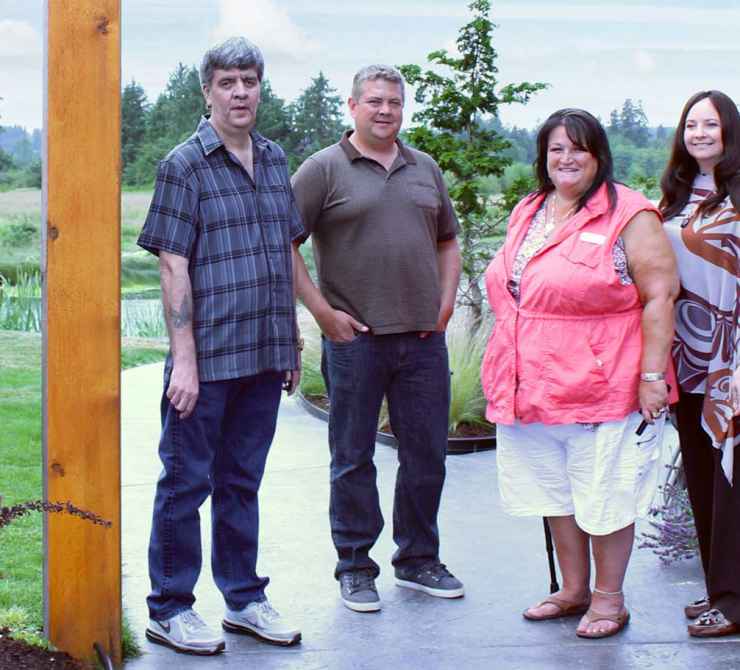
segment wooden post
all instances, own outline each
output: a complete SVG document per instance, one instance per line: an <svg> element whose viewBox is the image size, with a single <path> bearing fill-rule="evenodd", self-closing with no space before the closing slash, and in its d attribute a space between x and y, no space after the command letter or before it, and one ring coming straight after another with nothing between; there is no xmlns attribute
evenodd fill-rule
<svg viewBox="0 0 740 670"><path fill-rule="evenodd" d="M120 0L45 0L46 34L44 148L44 233L42 245L42 266L44 277L43 380L44 414L44 493L49 501L69 501L114 523L109 530L61 513L45 518L45 632L53 644L81 659L94 657L93 644L98 641L117 663L121 658L120 427Z"/></svg>

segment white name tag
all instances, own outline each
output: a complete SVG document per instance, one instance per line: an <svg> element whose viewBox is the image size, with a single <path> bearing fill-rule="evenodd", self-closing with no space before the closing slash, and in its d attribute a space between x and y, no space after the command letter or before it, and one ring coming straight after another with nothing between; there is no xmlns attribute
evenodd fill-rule
<svg viewBox="0 0 740 670"><path fill-rule="evenodd" d="M580 240L590 243L600 245L604 243L607 238L603 235L590 232L582 232L580 235Z"/></svg>

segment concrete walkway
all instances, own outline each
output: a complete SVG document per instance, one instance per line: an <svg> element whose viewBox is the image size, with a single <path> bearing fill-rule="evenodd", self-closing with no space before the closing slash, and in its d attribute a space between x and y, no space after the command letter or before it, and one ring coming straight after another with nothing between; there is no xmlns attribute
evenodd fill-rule
<svg viewBox="0 0 740 670"><path fill-rule="evenodd" d="M524 621L519 612L548 593L549 580L540 519L512 519L501 512L497 498L495 452L450 457L440 521L443 559L466 586L466 598L447 602L394 586L390 559L393 549L390 524L396 457L394 450L378 444L376 457L382 506L388 524L372 554L383 569L377 583L384 607L380 613L358 614L343 608L332 573L335 559L328 526L328 453L325 423L306 414L292 398L282 402L276 437L261 490L261 526L259 572L272 578L267 594L275 606L303 629L303 643L291 648L272 647L249 637L226 635L227 653L203 659L179 654L147 642L143 635L147 620L145 600L148 589L146 558L153 493L160 466L157 456L159 399L161 390L162 365L149 365L123 373L123 499L124 605L144 651L141 657L127 662L125 670L158 670L204 668L383 670L418 668L425 670L530 669L714 669L740 668L740 638L702 641L688 639L682 606L702 593L700 569L696 560L664 569L651 551L635 549L625 588L633 622L622 635L597 642L575 638L576 619L536 623ZM220 622L223 604L206 564L196 590L198 611L214 626ZM202 509L204 560L208 564L209 503Z"/></svg>

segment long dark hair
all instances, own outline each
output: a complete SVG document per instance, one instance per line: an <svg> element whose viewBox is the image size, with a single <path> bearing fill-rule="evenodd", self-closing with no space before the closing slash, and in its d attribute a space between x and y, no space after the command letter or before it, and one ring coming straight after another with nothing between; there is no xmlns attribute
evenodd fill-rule
<svg viewBox="0 0 740 670"><path fill-rule="evenodd" d="M537 156L533 165L539 188L532 196L547 194L553 191L555 187L548 174L547 166L548 141L551 132L559 126L563 126L569 139L577 147L590 153L596 158L598 165L597 172L591 185L579 199L576 212L580 210L605 182L607 186L610 210L616 206L617 197L613 173L613 161L606 132L599 121L587 111L574 108L565 108L552 113L539 130L537 137Z"/></svg>
<svg viewBox="0 0 740 670"><path fill-rule="evenodd" d="M674 137L671 156L661 179L662 198L659 205L664 218L671 218L680 212L688 202L693 182L699 171L699 167L695 159L689 154L684 141L684 131L687 117L690 111L697 102L708 98L719 114L724 151L721 159L714 169L714 178L717 191L701 203L697 211L699 214L711 211L720 205L729 195L735 209L740 212L740 114L736 105L730 97L717 90L699 91L689 99L683 109Z"/></svg>

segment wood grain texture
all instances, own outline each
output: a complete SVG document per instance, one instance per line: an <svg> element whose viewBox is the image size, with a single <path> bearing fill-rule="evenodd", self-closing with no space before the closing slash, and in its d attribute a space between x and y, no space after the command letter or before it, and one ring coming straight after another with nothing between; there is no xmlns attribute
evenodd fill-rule
<svg viewBox="0 0 740 670"><path fill-rule="evenodd" d="M69 501L112 522L110 530L66 515L49 515L45 523L45 595L46 633L53 644L79 658L92 658L94 641L120 662L121 600L120 482L120 0L46 0L46 22L44 231L42 261L44 269L44 464L45 496L51 501Z"/></svg>

